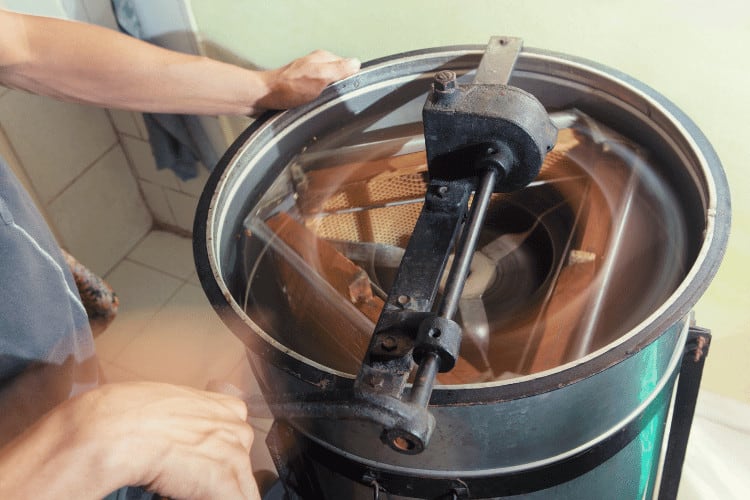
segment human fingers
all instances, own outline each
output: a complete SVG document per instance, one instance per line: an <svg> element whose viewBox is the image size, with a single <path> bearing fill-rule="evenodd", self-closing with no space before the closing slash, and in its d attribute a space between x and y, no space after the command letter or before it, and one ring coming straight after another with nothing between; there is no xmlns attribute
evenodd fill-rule
<svg viewBox="0 0 750 500"><path fill-rule="evenodd" d="M160 407L156 414L150 411L141 415L138 424L138 433L131 438L127 447L128 455L137 456L141 464L137 468L142 475L136 478L134 484L142 484L168 497L181 498L257 498L250 460L250 451L253 440L253 431L249 424L225 408L222 402L213 400L202 393L198 393L190 407L186 407L181 399Z"/></svg>
<svg viewBox="0 0 750 500"><path fill-rule="evenodd" d="M125 485L154 485L164 496L180 498L254 498L252 467L250 461L250 450L253 440L253 431L244 419L245 405L235 398L187 388L153 383L128 383L105 386L73 399L60 410L58 419L70 430L65 436L65 446L70 449L93 449L93 455L100 457L96 463L101 477L107 478L115 488Z"/></svg>
<svg viewBox="0 0 750 500"><path fill-rule="evenodd" d="M160 433L167 440L174 442L184 443L188 445L201 441L207 437L214 439L221 437L230 442L238 441L249 453L252 446L254 435L252 428L246 421L235 418L223 418L207 417L204 413L194 415L168 416L163 418L159 421L153 419L149 422L143 422L143 431L152 434Z"/></svg>
<svg viewBox="0 0 750 500"><path fill-rule="evenodd" d="M335 54L326 50L318 49L303 57L303 59L306 59L312 62L325 62L334 61L343 58Z"/></svg>
<svg viewBox="0 0 750 500"><path fill-rule="evenodd" d="M217 467L221 469L219 473L230 479L225 481L228 487L235 487L242 492L242 498L259 498L259 489L254 476L250 456L250 448L238 434L225 434L219 433L213 437L222 443L218 445L212 444L207 441L202 446L205 459L208 467ZM189 452L195 452L191 448Z"/></svg>
<svg viewBox="0 0 750 500"><path fill-rule="evenodd" d="M158 405L163 404L171 406L173 412L179 407L184 406L189 409L195 409L198 405L202 405L206 411L220 413L228 412L228 416L232 416L244 421L247 417L247 406L243 401L234 395L201 390L192 387L150 382L136 382L125 384L115 384L119 391L117 396L120 401L124 399L138 403L139 408L152 404ZM134 393L126 395L125 392L130 388Z"/></svg>
<svg viewBox="0 0 750 500"><path fill-rule="evenodd" d="M204 396L223 405L241 420L246 420L248 413L247 404L242 399L237 396L223 392L207 391L200 391Z"/></svg>
<svg viewBox="0 0 750 500"><path fill-rule="evenodd" d="M216 431L195 442L190 443L179 441L173 443L167 453L163 454L159 463L152 469L147 481L142 484L151 490L172 498L208 499L219 498L233 498L255 499L259 498L258 489L253 476L249 452L234 435L221 431Z"/></svg>
<svg viewBox="0 0 750 500"><path fill-rule="evenodd" d="M361 62L356 58L344 58L323 50L318 50L308 55L293 62L286 68L288 76L292 78L308 77L315 78L328 83L342 79L353 74L361 68Z"/></svg>
<svg viewBox="0 0 750 500"><path fill-rule="evenodd" d="M355 58L349 58L347 59L342 59L334 60L324 63L320 66L322 74L326 80L331 82L343 79L356 73L361 68L361 62Z"/></svg>

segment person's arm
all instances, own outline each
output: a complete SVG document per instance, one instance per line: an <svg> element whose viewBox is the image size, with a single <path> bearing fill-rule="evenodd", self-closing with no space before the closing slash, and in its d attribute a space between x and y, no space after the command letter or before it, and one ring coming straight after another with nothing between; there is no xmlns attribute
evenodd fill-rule
<svg viewBox="0 0 750 500"><path fill-rule="evenodd" d="M106 385L70 400L53 410L27 431L0 450L0 498L53 498L98 499L124 486L144 486L150 490L171 498L215 498L260 500L260 496L252 474L249 454L253 437L251 427L245 422L247 409L243 402L230 396L156 383L129 383Z"/></svg>
<svg viewBox="0 0 750 500"><path fill-rule="evenodd" d="M207 58L170 51L95 25L21 14L0 10L0 84L65 100L128 110L201 114L254 114L265 109L284 109L304 103L316 97L326 85L349 76L359 69L359 60L344 59L324 51L316 51L281 68L267 71L253 71Z"/></svg>

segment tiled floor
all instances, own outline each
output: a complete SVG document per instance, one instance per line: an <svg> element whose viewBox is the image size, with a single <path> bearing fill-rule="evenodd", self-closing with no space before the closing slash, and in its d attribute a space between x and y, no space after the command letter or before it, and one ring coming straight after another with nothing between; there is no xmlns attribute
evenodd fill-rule
<svg viewBox="0 0 750 500"><path fill-rule="evenodd" d="M230 333L211 308L200 286L193 261L191 240L166 232L152 230L105 278L120 297L120 309L117 317L107 330L96 339L97 349L105 379L110 382L141 380L167 382L205 389L210 382L228 382L250 394L258 393L246 359L243 344ZM251 419L256 431L254 450L254 463L257 469L274 470L264 444L270 421L266 419Z"/></svg>

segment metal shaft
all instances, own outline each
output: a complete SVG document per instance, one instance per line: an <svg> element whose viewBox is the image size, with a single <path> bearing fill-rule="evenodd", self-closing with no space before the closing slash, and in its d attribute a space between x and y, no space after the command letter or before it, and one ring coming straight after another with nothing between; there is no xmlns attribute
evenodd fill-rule
<svg viewBox="0 0 750 500"><path fill-rule="evenodd" d="M436 353L431 353L426 355L419 367L415 377L410 396L410 402L421 407L427 407L434 386L434 382L439 369L439 359Z"/></svg>
<svg viewBox="0 0 750 500"><path fill-rule="evenodd" d="M452 319L458 309L458 305L486 214L498 174L495 169L488 169L482 178L479 186L475 193L467 224L461 236L461 240L457 248L457 253L449 272L443 297L438 310L438 316L448 319ZM424 357L418 368L410 396L410 401L423 407L428 405L440 364L438 356L434 353Z"/></svg>
<svg viewBox="0 0 750 500"><path fill-rule="evenodd" d="M490 168L482 178L479 187L475 193L469 217L468 225L462 234L460 243L457 248L457 253L449 272L443 297L438 310L438 316L448 319L452 319L458 308L459 302L481 231L498 174L496 170Z"/></svg>

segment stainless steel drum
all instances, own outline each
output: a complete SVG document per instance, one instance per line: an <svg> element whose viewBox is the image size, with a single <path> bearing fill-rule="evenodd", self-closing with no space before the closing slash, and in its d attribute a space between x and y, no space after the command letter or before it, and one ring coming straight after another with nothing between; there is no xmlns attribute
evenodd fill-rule
<svg viewBox="0 0 750 500"><path fill-rule="evenodd" d="M538 180L520 192L495 197L460 305L460 320L465 331L459 372L439 380L429 404L437 426L427 449L419 455L401 454L379 442L380 429L340 398L350 393L373 323L372 315L398 264L423 195L421 109L435 72L448 69L469 80L482 55L483 47L461 46L406 53L371 62L360 73L329 88L314 103L260 118L234 143L210 177L200 202L194 229L196 262L203 288L223 321L246 344L250 360L279 426L275 436L280 469L290 491L312 492L310 498L489 498L524 495L530 498L647 498L657 492L679 374L694 305L717 270L727 241L730 216L728 187L718 159L702 133L679 109L653 90L627 76L594 63L546 51L523 49L509 83L535 95L550 113L562 133Z"/></svg>

